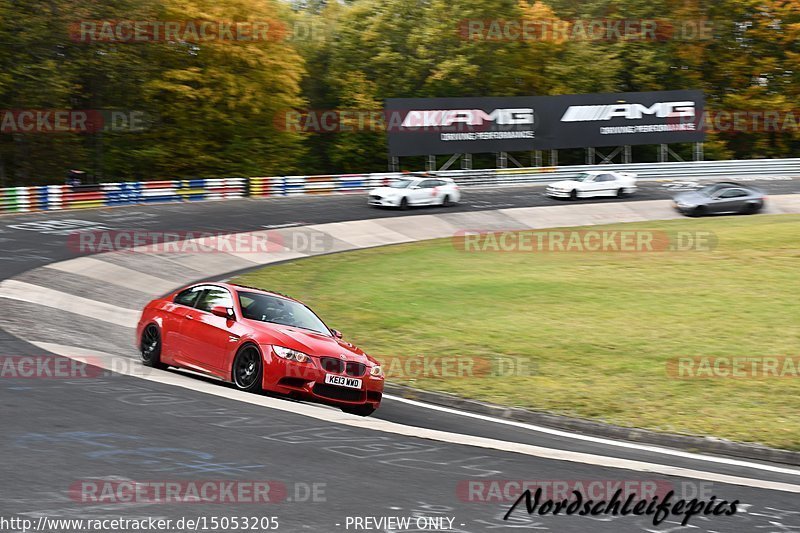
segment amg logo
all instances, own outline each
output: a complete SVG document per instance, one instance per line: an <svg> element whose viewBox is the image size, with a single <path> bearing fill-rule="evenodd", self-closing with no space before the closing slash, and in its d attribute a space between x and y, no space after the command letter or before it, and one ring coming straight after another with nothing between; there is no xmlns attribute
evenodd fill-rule
<svg viewBox="0 0 800 533"><path fill-rule="evenodd" d="M561 122L577 122L609 120L613 118L640 119L645 115L653 115L659 118L674 117L695 117L694 101L679 101L677 102L665 102L655 103L648 107L642 104L622 104L600 105L570 106L561 118Z"/></svg>
<svg viewBox="0 0 800 533"><path fill-rule="evenodd" d="M534 124L534 113L532 108L511 108L507 109L496 109L489 114L480 109L458 110L410 110L400 126L409 128L422 127L435 127L450 126L454 124L465 124L471 126L479 126L486 122L493 122L502 125Z"/></svg>

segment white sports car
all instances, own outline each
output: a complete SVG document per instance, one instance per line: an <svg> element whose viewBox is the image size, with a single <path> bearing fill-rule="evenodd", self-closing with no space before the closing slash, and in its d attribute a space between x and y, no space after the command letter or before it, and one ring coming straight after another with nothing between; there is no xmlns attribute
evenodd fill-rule
<svg viewBox="0 0 800 533"><path fill-rule="evenodd" d="M397 207L404 209L410 206L427 205L437 205L448 206L459 201L461 195L458 187L453 179L433 176L412 176L394 179L388 186L379 187L369 191L368 204L374 206Z"/></svg>
<svg viewBox="0 0 800 533"><path fill-rule="evenodd" d="M576 177L550 184L546 190L547 196L574 199L601 196L621 197L631 194L637 190L636 181L636 174L611 171L592 171L578 174Z"/></svg>

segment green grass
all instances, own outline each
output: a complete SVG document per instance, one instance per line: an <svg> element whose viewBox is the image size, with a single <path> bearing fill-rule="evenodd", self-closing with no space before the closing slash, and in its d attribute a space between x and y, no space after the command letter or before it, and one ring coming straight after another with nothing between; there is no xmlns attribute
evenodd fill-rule
<svg viewBox="0 0 800 533"><path fill-rule="evenodd" d="M610 253L466 253L456 250L449 239L379 248L294 261L241 276L239 282L285 292L311 305L331 326L343 330L345 337L376 357L416 355L478 357L505 355L525 357L534 372L529 376L422 379L410 383L424 389L445 391L476 399L636 427L689 434L706 435L800 450L800 378L697 379L677 380L666 375L666 360L680 356L723 356L800 355L800 216L725 217L616 225L604 228L714 231L719 243L712 252Z"/></svg>

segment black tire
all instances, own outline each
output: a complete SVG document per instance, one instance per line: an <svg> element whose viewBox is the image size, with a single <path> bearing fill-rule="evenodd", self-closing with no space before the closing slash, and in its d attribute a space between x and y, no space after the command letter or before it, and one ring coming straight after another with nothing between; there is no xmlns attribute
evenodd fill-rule
<svg viewBox="0 0 800 533"><path fill-rule="evenodd" d="M140 342L140 353L143 365L158 369L165 369L169 366L161 362L160 358L162 347L160 331L156 324L149 324L144 328Z"/></svg>
<svg viewBox="0 0 800 533"><path fill-rule="evenodd" d="M741 214L748 215L757 213L761 208L761 206L757 204L751 204L745 204L740 211Z"/></svg>
<svg viewBox="0 0 800 533"><path fill-rule="evenodd" d="M341 411L351 414L364 417L370 416L376 409L369 404L364 404L366 405L341 407Z"/></svg>
<svg viewBox="0 0 800 533"><path fill-rule="evenodd" d="M622 198L626 195L625 194L624 188L619 188L616 195L617 198Z"/></svg>
<svg viewBox="0 0 800 533"><path fill-rule="evenodd" d="M704 206L696 206L691 212L691 216L696 217L700 217L705 215L706 214L706 210Z"/></svg>
<svg viewBox="0 0 800 533"><path fill-rule="evenodd" d="M451 205L450 199L449 195L445 195L443 199L442 204L443 207L447 207Z"/></svg>
<svg viewBox="0 0 800 533"><path fill-rule="evenodd" d="M247 392L260 392L262 379L263 365L261 355L258 349L254 346L248 344L241 348L234 359L231 371L232 382L237 389Z"/></svg>
<svg viewBox="0 0 800 533"><path fill-rule="evenodd" d="M573 201L578 199L578 193L577 189L573 189L570 193L569 198L570 200L574 200Z"/></svg>
<svg viewBox="0 0 800 533"><path fill-rule="evenodd" d="M400 202L399 207L401 210L405 210L409 208L408 199L405 197L403 197Z"/></svg>

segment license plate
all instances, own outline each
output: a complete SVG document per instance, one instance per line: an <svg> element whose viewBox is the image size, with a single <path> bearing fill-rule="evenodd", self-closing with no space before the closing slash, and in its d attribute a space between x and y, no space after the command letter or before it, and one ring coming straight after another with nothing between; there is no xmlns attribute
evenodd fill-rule
<svg viewBox="0 0 800 533"><path fill-rule="evenodd" d="M360 389L362 384L362 380L354 378L330 374L326 374L325 379L325 383L344 387L356 389Z"/></svg>

